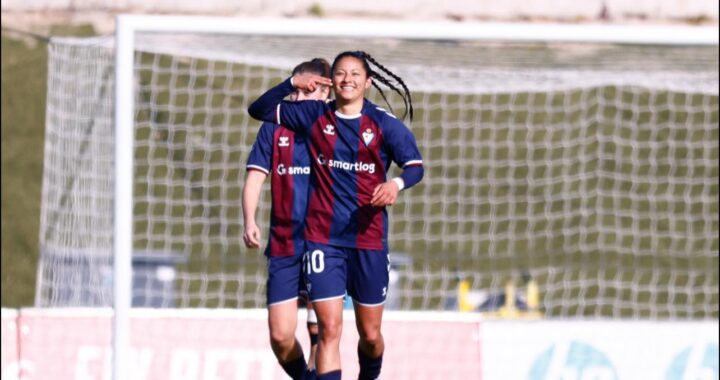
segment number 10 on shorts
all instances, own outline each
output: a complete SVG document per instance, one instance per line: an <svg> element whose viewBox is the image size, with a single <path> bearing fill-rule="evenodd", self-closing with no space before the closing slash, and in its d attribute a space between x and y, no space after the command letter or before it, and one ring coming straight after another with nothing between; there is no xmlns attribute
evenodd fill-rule
<svg viewBox="0 0 720 380"><path fill-rule="evenodd" d="M322 273L325 267L324 260L324 255L323 251L317 249L306 253L304 259L306 267L307 274L316 273Z"/></svg>

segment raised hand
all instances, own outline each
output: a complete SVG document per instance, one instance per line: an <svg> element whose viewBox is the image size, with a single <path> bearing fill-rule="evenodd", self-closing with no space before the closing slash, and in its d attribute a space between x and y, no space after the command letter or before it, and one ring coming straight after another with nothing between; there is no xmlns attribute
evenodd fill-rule
<svg viewBox="0 0 720 380"><path fill-rule="evenodd" d="M293 86L297 89L313 92L319 86L332 86L332 80L328 78L319 75L308 73L303 73L301 74L297 74L292 77L292 82Z"/></svg>

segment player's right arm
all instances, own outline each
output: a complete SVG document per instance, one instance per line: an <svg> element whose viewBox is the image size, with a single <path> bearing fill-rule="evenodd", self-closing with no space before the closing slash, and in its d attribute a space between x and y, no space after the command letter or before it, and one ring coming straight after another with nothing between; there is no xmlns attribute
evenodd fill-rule
<svg viewBox="0 0 720 380"><path fill-rule="evenodd" d="M325 103L321 101L308 101L292 102L282 100L296 90L314 91L317 86L326 85L330 86L332 83L330 79L318 75L306 73L296 75L288 79L264 93L248 107L248 113L255 119L282 125L287 128L305 134L312 126L315 120L325 112Z"/></svg>
<svg viewBox="0 0 720 380"><path fill-rule="evenodd" d="M242 202L244 226L243 239L247 248L258 248L260 245L261 234L255 218L262 188L265 178L269 175L272 165L273 139L275 128L273 124L267 123L263 123L258 134L248 159L247 166L247 172L242 194Z"/></svg>
<svg viewBox="0 0 720 380"><path fill-rule="evenodd" d="M247 248L259 248L261 236L260 230L256 223L255 217L258 204L263 183L268 174L258 170L248 170L245 181L242 197L242 202L244 222L244 228L243 239Z"/></svg>

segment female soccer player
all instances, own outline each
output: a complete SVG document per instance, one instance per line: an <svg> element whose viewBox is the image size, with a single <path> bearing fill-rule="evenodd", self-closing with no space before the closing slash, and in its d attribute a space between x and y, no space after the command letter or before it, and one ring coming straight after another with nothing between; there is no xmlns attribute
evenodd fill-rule
<svg viewBox="0 0 720 380"><path fill-rule="evenodd" d="M310 194L305 229L308 250L305 255L308 290L318 317L320 333L316 362L318 379L340 380L341 376L339 344L341 333L343 296L346 290L353 300L359 337L358 352L360 367L359 379L374 379L379 376L384 348L381 326L383 307L387 291L389 266L387 236L388 220L386 206L394 203L400 190L410 187L419 182L423 175L422 159L411 131L393 115L365 99L365 92L373 85L386 97L375 81L381 82L398 93L405 100L406 112L412 119L412 104L409 91L401 79L362 51L339 53L332 65L333 82L314 74L296 75L265 93L249 107L250 116L264 121L280 123L309 138L312 162ZM309 101L294 103L281 101L286 95L297 89L314 91L318 86L333 85L336 100L332 102ZM401 176L390 180L385 176L392 161L404 169Z"/></svg>
<svg viewBox="0 0 720 380"><path fill-rule="evenodd" d="M248 248L260 247L260 231L254 219L263 182L267 176L271 176L272 207L269 240L265 253L268 259L267 302L271 348L286 373L294 379L311 379L317 345L318 328L314 310L308 301L308 328L311 344L310 356L306 365L302 348L294 336L297 324L298 300L299 292L304 292L304 283L302 279L302 255L305 251L303 233L310 172L310 162L306 138L298 136L294 132L274 123L263 123L248 160L246 178L243 192L244 232L243 239ZM330 65L326 60L317 58L297 65L292 74L310 73L330 78ZM319 86L313 91L296 90L289 96L293 101L312 100L327 100L330 90L330 86Z"/></svg>

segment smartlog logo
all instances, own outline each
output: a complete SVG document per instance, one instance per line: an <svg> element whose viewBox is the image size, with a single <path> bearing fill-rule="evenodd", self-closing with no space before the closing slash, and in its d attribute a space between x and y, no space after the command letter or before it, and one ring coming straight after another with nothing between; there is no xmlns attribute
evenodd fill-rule
<svg viewBox="0 0 720 380"><path fill-rule="evenodd" d="M310 175L310 167L291 166L287 167L283 164L279 164L276 170L279 176L287 175Z"/></svg>
<svg viewBox="0 0 720 380"><path fill-rule="evenodd" d="M347 162L338 160L326 159L323 154L319 154L317 157L318 164L332 168L342 169L342 170L358 172L367 172L371 174L375 174L375 164L373 163L370 164L361 162Z"/></svg>

